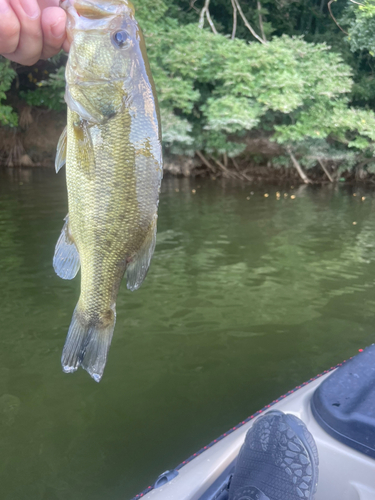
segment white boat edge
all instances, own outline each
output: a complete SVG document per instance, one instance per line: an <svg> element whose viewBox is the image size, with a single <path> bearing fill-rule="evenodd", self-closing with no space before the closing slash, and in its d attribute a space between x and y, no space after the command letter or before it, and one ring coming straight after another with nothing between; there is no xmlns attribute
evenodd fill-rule
<svg viewBox="0 0 375 500"><path fill-rule="evenodd" d="M318 448L319 456L319 479L318 488L315 500L375 500L375 460L337 441L323 430L313 416L310 403L314 391L334 370L316 377L316 379L281 397L276 403L269 405L269 409L275 409L298 416L306 425L314 437ZM200 500L210 487L230 466L237 456L245 438L246 433L258 417L268 410L267 408L256 413L254 417L239 427L229 433L212 445L207 446L203 451L178 469L178 475L165 484L137 495L133 500L143 499L150 500Z"/></svg>

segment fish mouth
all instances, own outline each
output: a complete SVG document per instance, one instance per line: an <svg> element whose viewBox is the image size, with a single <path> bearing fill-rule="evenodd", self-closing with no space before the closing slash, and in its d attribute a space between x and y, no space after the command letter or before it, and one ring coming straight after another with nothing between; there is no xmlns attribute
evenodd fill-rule
<svg viewBox="0 0 375 500"><path fill-rule="evenodd" d="M60 0L60 7L66 11L68 15L73 16L75 19L81 17L88 19L98 20L103 19L126 13L127 10L129 14L134 15L134 6L127 0L103 0L97 1L93 0Z"/></svg>
<svg viewBox="0 0 375 500"><path fill-rule="evenodd" d="M134 20L134 6L127 0L60 0L60 7L67 13L67 38L71 43L74 37L73 34L74 31L86 31L97 30L101 31L109 29L117 18L127 17Z"/></svg>

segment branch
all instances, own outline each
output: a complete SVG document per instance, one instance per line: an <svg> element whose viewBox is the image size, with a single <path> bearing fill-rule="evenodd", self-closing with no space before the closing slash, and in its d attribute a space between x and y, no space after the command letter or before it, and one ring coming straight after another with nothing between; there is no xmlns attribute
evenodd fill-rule
<svg viewBox="0 0 375 500"><path fill-rule="evenodd" d="M226 168L228 167L228 157L226 152L224 152L223 157L223 163Z"/></svg>
<svg viewBox="0 0 375 500"><path fill-rule="evenodd" d="M245 25L249 30L251 33L260 43L265 44L266 42L260 37L257 34L251 26L247 20L244 14L238 1L239 0L234 0L234 2L239 12L241 17L243 20Z"/></svg>
<svg viewBox="0 0 375 500"><path fill-rule="evenodd" d="M235 38L237 26L237 8L235 3L234 0L231 0L231 1L233 8L233 25L231 39L232 40Z"/></svg>
<svg viewBox="0 0 375 500"><path fill-rule="evenodd" d="M297 171L300 176L305 184L307 184L311 183L311 181L307 176L298 162L290 148L287 148L287 151L291 159L293 164Z"/></svg>
<svg viewBox="0 0 375 500"><path fill-rule="evenodd" d="M211 164L200 151L196 151L197 156L201 159L201 160L212 172L216 174L216 170Z"/></svg>
<svg viewBox="0 0 375 500"><path fill-rule="evenodd" d="M365 6L365 4L360 3L354 0L349 0L351 3L362 6Z"/></svg>
<svg viewBox="0 0 375 500"><path fill-rule="evenodd" d="M201 11L198 26L201 29L203 29L204 23L204 16L206 16L209 24L214 34L218 34L218 33L211 18L209 11L209 6L210 0L205 0L205 4Z"/></svg>
<svg viewBox="0 0 375 500"><path fill-rule="evenodd" d="M317 159L320 165L327 176L330 182L333 182L333 179L325 166L322 160L318 158L319 159Z"/></svg>
<svg viewBox="0 0 375 500"><path fill-rule="evenodd" d="M240 168L237 162L233 157L232 159L233 165L234 165L238 173L242 173L241 172Z"/></svg>
<svg viewBox="0 0 375 500"><path fill-rule="evenodd" d="M260 1L258 0L257 3L258 16L259 20L259 24L261 32L262 39L266 42L267 40L265 36L263 25L263 23L261 11L262 7Z"/></svg>
<svg viewBox="0 0 375 500"><path fill-rule="evenodd" d="M195 4L197 0L191 0L190 3L189 10L193 9L198 12L199 12L199 10L196 6L195 8Z"/></svg>
<svg viewBox="0 0 375 500"><path fill-rule="evenodd" d="M206 7L207 2L209 5L209 0L208 1L206 0L205 4L200 13L199 21L198 23L198 27L201 29L203 29L204 23L204 18L207 6Z"/></svg>
<svg viewBox="0 0 375 500"><path fill-rule="evenodd" d="M328 3L328 9L331 16L333 20L340 30L347 35L349 34L340 26L335 18L332 13L331 6L332 2L337 0L330 0Z"/></svg>
<svg viewBox="0 0 375 500"><path fill-rule="evenodd" d="M223 177L232 178L237 178L237 176L234 172L230 172L220 161L214 158L212 158L214 161L219 167L223 172Z"/></svg>
<svg viewBox="0 0 375 500"><path fill-rule="evenodd" d="M211 18L208 8L208 6L207 6L206 15L208 22L214 34L218 34L218 33ZM206 0L206 3L208 4L210 0Z"/></svg>
<svg viewBox="0 0 375 500"><path fill-rule="evenodd" d="M241 171L241 170L237 162L233 157L232 159L233 165L234 165L239 175L240 176L246 180L252 182L253 180L252 178L247 176L245 172Z"/></svg>

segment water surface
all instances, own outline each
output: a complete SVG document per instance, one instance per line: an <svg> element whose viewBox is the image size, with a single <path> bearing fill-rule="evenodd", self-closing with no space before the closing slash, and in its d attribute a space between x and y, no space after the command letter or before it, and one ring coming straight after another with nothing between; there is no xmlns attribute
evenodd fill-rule
<svg viewBox="0 0 375 500"><path fill-rule="evenodd" d="M373 191L342 187L282 189L279 201L274 187L223 185L218 183L172 179L164 181L160 205L157 247L150 271L141 289L131 294L123 285L119 295L115 334L103 380L98 385L82 370L71 376L61 373L60 357L71 316L79 294L79 279L65 282L53 274L52 254L68 208L64 177L49 170L24 171L0 172L0 495L3 500L129 500L165 470L173 467L233 425L285 392L375 341L375 197Z"/></svg>

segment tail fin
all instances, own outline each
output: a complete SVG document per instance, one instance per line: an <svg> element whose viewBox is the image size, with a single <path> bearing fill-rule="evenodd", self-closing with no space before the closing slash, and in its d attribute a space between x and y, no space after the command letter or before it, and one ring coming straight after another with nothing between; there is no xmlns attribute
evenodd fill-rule
<svg viewBox="0 0 375 500"><path fill-rule="evenodd" d="M114 311L109 310L105 321L98 321L94 324L91 322L87 323L79 312L77 306L74 311L67 337L63 350L61 361L64 373L72 373L77 370L80 365L85 369L96 382L100 382L105 368L108 353L114 331L116 315Z"/></svg>

